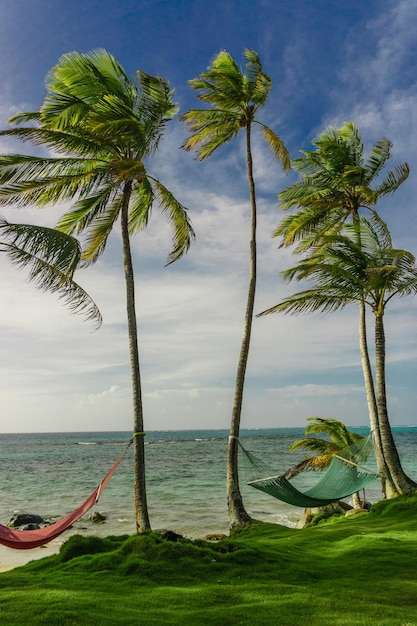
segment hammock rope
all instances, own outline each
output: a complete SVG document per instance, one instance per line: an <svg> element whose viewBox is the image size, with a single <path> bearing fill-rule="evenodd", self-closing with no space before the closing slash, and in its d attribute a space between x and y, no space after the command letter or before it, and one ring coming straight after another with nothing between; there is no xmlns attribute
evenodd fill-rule
<svg viewBox="0 0 417 626"><path fill-rule="evenodd" d="M277 474L244 448L239 441L240 448L252 467L258 469L258 477L247 481L247 484L293 506L314 508L329 504L345 498L359 491L378 478L379 474L361 466L351 460L340 455L334 455L327 469L314 487L304 491L300 491L282 474Z"/></svg>
<svg viewBox="0 0 417 626"><path fill-rule="evenodd" d="M83 503L72 512L60 520L48 526L39 529L31 530L21 530L5 526L0 524L0 544L10 548L22 550L30 549L42 546L56 538L65 531L77 521L97 503L102 493L122 460L133 441L132 439L115 462L103 479Z"/></svg>

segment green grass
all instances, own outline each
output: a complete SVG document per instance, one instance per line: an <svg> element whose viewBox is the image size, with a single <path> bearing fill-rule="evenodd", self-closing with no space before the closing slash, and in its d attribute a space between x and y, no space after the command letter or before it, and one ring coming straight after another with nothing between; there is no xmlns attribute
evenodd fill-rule
<svg viewBox="0 0 417 626"><path fill-rule="evenodd" d="M417 626L417 496L400 498L375 505L370 513L324 522L312 528L297 530L270 524L260 524L235 531L229 538L216 542L182 540L174 543L155 533L133 536L100 538L75 536L68 540L57 555L40 560L0 575L0 625L51 626L186 625L300 626L305 623L311 626L370 626Z"/></svg>

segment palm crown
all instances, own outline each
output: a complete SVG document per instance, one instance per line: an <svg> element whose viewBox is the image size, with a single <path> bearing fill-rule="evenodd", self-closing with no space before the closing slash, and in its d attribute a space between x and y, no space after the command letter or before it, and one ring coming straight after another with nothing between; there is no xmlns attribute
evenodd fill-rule
<svg viewBox="0 0 417 626"><path fill-rule="evenodd" d="M323 244L309 256L300 260L295 267L282 271L282 277L289 282L294 278L298 280L309 279L315 283L313 287L294 294L274 307L264 311L261 315L280 311L293 313L337 310L354 301L367 303L376 315L383 315L387 304L394 296L407 296L417 292L417 269L415 265L415 257L410 252L393 248L380 240L377 232L368 221L363 218L359 221L345 226L344 235L323 236Z"/></svg>
<svg viewBox="0 0 417 626"><path fill-rule="evenodd" d="M305 429L305 437L295 441L290 446L290 451L294 451L302 449L308 452L304 460L289 469L286 473L286 478L291 478L303 471L314 470L323 470L328 467L334 455L343 455L344 458L353 459L356 463L360 460L365 460L368 454L369 446L365 445L366 441L365 437L349 430L344 423L339 420L329 418L311 417L307 420L311 422ZM315 436L315 435L324 434L325 438Z"/></svg>
<svg viewBox="0 0 417 626"><path fill-rule="evenodd" d="M15 115L10 121L19 127L0 133L18 137L23 140L48 147L60 156L45 157L21 155L0 156L0 202L44 206L76 198L75 205L60 220L57 227L66 233L75 234L86 231L83 261L93 263L104 250L110 232L121 211L126 189L129 193L129 233L134 234L146 226L155 199L167 214L173 227L173 248L167 261L173 262L188 249L193 233L186 210L162 184L147 172L143 160L158 147L165 125L177 111L168 83L163 79L137 71L138 84L129 79L123 69L108 52L101 50L88 54L70 53L63 56L47 77L47 95L39 111ZM29 122L30 126L20 126Z"/></svg>
<svg viewBox="0 0 417 626"><path fill-rule="evenodd" d="M381 235L389 240L388 228L373 207L382 196L393 193L408 177L409 168L406 163L400 164L386 174L379 183L377 180L391 155L392 143L387 139L383 138L376 143L366 158L364 154L364 146L355 124L347 122L339 130L329 127L314 141L315 151L301 151L304 156L293 160L292 165L303 177L279 194L280 207L285 210L296 207L296 211L283 218L273 236L284 235L283 245L289 245L298 240L303 240L300 249L304 249L313 244L324 232L337 232L349 218L356 219L361 208L370 211L370 219Z"/></svg>
<svg viewBox="0 0 417 626"><path fill-rule="evenodd" d="M242 129L257 123L262 129L263 135L276 158L282 163L284 170L288 170L290 163L289 154L282 141L270 128L254 117L259 109L265 105L271 89L271 78L263 71L257 52L245 49L246 72L241 72L236 62L228 52L224 51L219 52L207 70L198 77L189 81L192 88L197 91L200 100L211 105L210 109L192 109L182 116L192 134L184 143L182 147L188 150L196 149L200 160L207 158L219 147L229 142Z"/></svg>

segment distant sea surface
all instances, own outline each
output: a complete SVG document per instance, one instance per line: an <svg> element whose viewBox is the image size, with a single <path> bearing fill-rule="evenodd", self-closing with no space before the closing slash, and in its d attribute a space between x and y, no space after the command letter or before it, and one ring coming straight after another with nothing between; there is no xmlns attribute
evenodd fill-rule
<svg viewBox="0 0 417 626"><path fill-rule="evenodd" d="M128 442L132 434L124 432L21 434L0 434L0 523L6 524L15 512L37 513L46 518L59 518L76 508L91 492L104 476ZM149 515L153 529L169 529L188 537L202 537L210 533L228 533L228 527L225 479L225 472L228 431L224 430L150 431L146 436L146 472ZM55 542L61 543L71 534L117 535L135 533L133 494L133 451L131 447L93 510L108 516L104 524L94 524L86 516ZM304 435L304 428L283 429L254 429L241 431L241 441L244 447L280 474L303 458L302 452L289 453L290 444ZM241 474L241 490L246 508L253 517L264 521L294 526L302 513L302 509L285 504L246 485L243 468ZM417 428L403 427L392 429L404 468L412 478L417 479ZM366 496L371 502L380 499L380 483L377 481L367 488ZM306 474L304 487L311 486L320 476L315 472ZM374 459L369 459L368 466L375 469ZM366 435L368 429L353 429Z"/></svg>

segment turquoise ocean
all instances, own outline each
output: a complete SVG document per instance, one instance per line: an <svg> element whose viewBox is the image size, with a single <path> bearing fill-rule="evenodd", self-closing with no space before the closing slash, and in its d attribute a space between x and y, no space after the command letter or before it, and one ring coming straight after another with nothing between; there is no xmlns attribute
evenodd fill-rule
<svg viewBox="0 0 417 626"><path fill-rule="evenodd" d="M126 432L85 432L81 433L19 434L0 434L0 523L6 524L14 513L35 513L47 518L60 518L78 506L102 479L129 441L131 434ZM152 529L169 529L187 537L197 538L213 533L228 533L228 525L225 483L225 464L228 435L227 430L149 431L146 436L147 494ZM103 524L92 523L87 516L54 542L60 544L72 534L117 535L135 533L133 494L133 451L131 446L93 511L102 512L108 517ZM254 429L240 431L244 447L280 474L303 458L302 452L292 453L288 449L292 442L304 435L304 428ZM253 517L265 521L291 526L295 526L303 511L281 502L246 485L243 469L240 477L242 495L247 509ZM417 428L403 427L392 429L404 468L411 477L417 480ZM372 502L381 499L380 484L377 480L366 489L366 499ZM320 477L314 472L297 479L299 488L310 486ZM375 460L370 457L366 464L371 469L375 469ZM352 429L367 435L367 428Z"/></svg>

